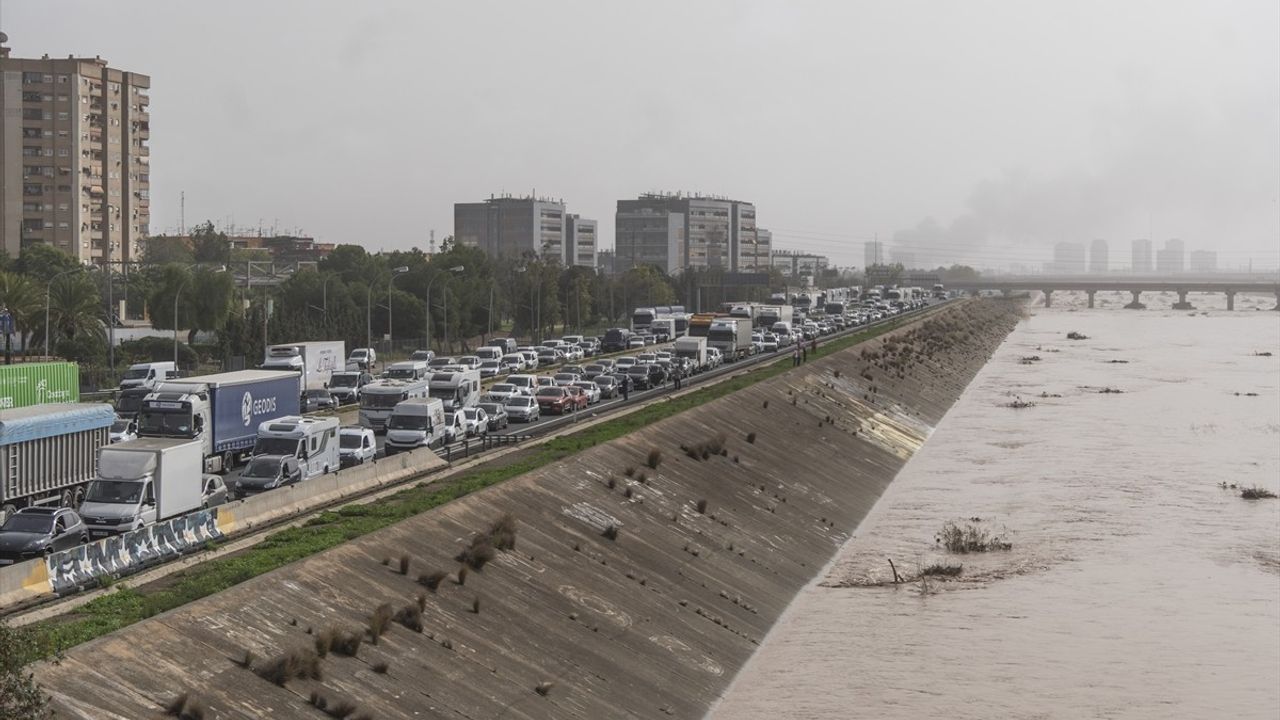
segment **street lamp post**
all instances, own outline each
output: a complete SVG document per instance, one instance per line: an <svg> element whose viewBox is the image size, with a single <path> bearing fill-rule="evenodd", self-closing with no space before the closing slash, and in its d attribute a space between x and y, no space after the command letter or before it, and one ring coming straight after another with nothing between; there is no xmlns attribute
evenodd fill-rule
<svg viewBox="0 0 1280 720"><path fill-rule="evenodd" d="M387 331L388 347L388 358L393 350L393 344L392 339L393 335L392 316L392 294L394 278L409 271L408 266L402 266L393 269L390 277L388 281L388 300L387 304L388 314L388 327Z"/></svg>
<svg viewBox="0 0 1280 720"><path fill-rule="evenodd" d="M440 273L436 273L429 278L426 290L426 313L427 345L426 349L430 349L432 344L431 321L431 286ZM448 272L459 273L466 268L462 265L458 265L447 269Z"/></svg>
<svg viewBox="0 0 1280 720"><path fill-rule="evenodd" d="M337 276L332 274L326 277L322 285L322 301L324 318L327 328L328 324L327 286L329 282L332 279Z"/></svg>
<svg viewBox="0 0 1280 720"><path fill-rule="evenodd" d="M53 283L58 278L64 275L82 270L80 266L60 272L51 277L46 286L45 310L45 323L44 354L47 359L50 355L50 303L51 287Z"/></svg>

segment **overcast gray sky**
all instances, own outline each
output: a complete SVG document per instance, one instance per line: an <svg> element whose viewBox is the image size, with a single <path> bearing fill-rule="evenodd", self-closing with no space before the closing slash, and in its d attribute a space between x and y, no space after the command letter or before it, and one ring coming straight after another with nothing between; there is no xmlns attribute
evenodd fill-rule
<svg viewBox="0 0 1280 720"><path fill-rule="evenodd" d="M100 55L115 66L152 76L153 233L177 228L180 191L186 192L186 219L300 230L325 241L361 243L372 249L426 247L429 228L440 238L452 232L452 204L504 192L560 196L573 212L600 219L604 246L612 246L614 201L648 190L695 190L752 200L781 247L823 252L840 264L861 265L864 238L909 241L941 261L965 260L983 266L1044 261L1054 241L1107 238L1125 264L1130 239L1182 237L1190 248L1218 249L1221 265L1277 265L1280 255L1280 5L1273 0L821 2L351 2L7 0L1 22L16 56Z"/></svg>

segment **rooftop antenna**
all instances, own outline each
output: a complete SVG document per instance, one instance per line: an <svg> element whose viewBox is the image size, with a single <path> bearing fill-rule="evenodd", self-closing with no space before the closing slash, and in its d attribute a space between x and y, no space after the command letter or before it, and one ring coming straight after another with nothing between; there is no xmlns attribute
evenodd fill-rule
<svg viewBox="0 0 1280 720"><path fill-rule="evenodd" d="M436 254L435 235L434 229L429 230L429 254L432 255Z"/></svg>

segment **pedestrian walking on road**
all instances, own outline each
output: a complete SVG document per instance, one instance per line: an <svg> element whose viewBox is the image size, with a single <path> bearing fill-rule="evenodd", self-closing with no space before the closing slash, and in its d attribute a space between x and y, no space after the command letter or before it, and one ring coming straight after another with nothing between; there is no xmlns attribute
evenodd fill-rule
<svg viewBox="0 0 1280 720"><path fill-rule="evenodd" d="M677 366L673 370L674 389L677 390L681 389L682 372Z"/></svg>
<svg viewBox="0 0 1280 720"><path fill-rule="evenodd" d="M624 402L629 400L630 380L629 376L624 375L621 385L622 395L623 393Z"/></svg>
<svg viewBox="0 0 1280 720"><path fill-rule="evenodd" d="M801 346L797 345L793 351L793 367L799 366L801 359Z"/></svg>
<svg viewBox="0 0 1280 720"><path fill-rule="evenodd" d="M807 346L802 342L800 346L801 354L801 362L807 362L807 355L808 353Z"/></svg>
<svg viewBox="0 0 1280 720"><path fill-rule="evenodd" d="M818 343L816 335L811 342L811 348L812 352L817 355Z"/></svg>

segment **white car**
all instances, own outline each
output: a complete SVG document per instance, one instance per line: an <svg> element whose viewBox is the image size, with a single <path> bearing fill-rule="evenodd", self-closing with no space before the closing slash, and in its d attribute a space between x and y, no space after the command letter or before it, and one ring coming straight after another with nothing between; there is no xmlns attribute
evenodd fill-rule
<svg viewBox="0 0 1280 720"><path fill-rule="evenodd" d="M466 436L466 430L463 410L458 410L451 413L446 413L446 424L444 428L444 440L446 444L450 444L459 440Z"/></svg>
<svg viewBox="0 0 1280 720"><path fill-rule="evenodd" d="M138 437L137 430L137 423L136 419L117 417L113 422L110 428L109 435L109 443L118 443L136 439Z"/></svg>
<svg viewBox="0 0 1280 720"><path fill-rule="evenodd" d="M461 416L462 427L464 432L467 437L478 436L485 436L488 432L488 415L482 408L476 407L470 407L457 411L457 414Z"/></svg>
<svg viewBox="0 0 1280 720"><path fill-rule="evenodd" d="M582 360L584 356L582 349L576 345L560 346L558 349L564 352L566 362L578 362Z"/></svg>
<svg viewBox="0 0 1280 720"><path fill-rule="evenodd" d="M517 395L521 394L521 389L514 384L510 383L495 383L486 394L485 399L491 401L505 404L508 399Z"/></svg>
<svg viewBox="0 0 1280 720"><path fill-rule="evenodd" d="M707 360L706 365L708 369L719 367L723 361L723 356L718 348L708 347L706 350L706 354Z"/></svg>
<svg viewBox="0 0 1280 720"><path fill-rule="evenodd" d="M555 385L562 386L568 386L580 380L581 376L575 373L562 372L554 374L553 378Z"/></svg>
<svg viewBox="0 0 1280 720"><path fill-rule="evenodd" d="M527 361L523 354L519 353L510 353L503 356L499 362L501 373L508 374L519 373L525 370L527 366Z"/></svg>
<svg viewBox="0 0 1280 720"><path fill-rule="evenodd" d="M615 365L617 372L622 372L639 362L635 357L627 356L617 358Z"/></svg>
<svg viewBox="0 0 1280 720"><path fill-rule="evenodd" d="M375 435L372 429L359 426L344 426L339 429L339 464L343 468L366 463L375 458L377 449Z"/></svg>
<svg viewBox="0 0 1280 720"><path fill-rule="evenodd" d="M592 381L584 380L578 380L570 384L581 389L587 394L588 405L592 405L598 403L601 398L601 391L599 385Z"/></svg>
<svg viewBox="0 0 1280 720"><path fill-rule="evenodd" d="M478 356L472 355L468 355L457 358L456 364L461 365L469 369L479 369L482 361Z"/></svg>

